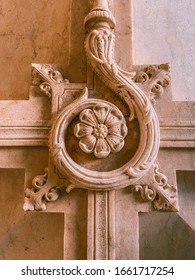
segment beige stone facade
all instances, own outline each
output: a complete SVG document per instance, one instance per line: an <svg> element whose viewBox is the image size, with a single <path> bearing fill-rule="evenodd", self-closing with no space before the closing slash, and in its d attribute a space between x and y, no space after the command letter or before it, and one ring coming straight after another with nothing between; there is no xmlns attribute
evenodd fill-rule
<svg viewBox="0 0 195 280"><path fill-rule="evenodd" d="M10 0L3 2L0 8L1 35L0 39L1 59L0 109L1 113L0 128L0 174L1 180L0 213L1 217L0 236L0 259L195 259L195 192L194 188L195 182L195 119L193 81L194 66L193 31L193 1L159 0L157 10L156 1L131 0L113 1L104 0L82 1L59 0L51 1L21 1Z"/></svg>

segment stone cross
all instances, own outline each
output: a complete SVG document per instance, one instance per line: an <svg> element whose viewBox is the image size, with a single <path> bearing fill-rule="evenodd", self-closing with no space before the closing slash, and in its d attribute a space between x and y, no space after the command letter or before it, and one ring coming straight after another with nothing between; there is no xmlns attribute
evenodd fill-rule
<svg viewBox="0 0 195 280"><path fill-rule="evenodd" d="M0 132L0 146L49 146L50 153L48 166L43 175L36 176L32 181L32 186L28 186L30 174L26 174L24 210L55 211L55 203L47 203L56 201L65 189L67 193L79 188L88 190L87 250L87 259L93 260L100 259L116 259L121 257L118 252L128 245L130 249L126 259L139 259L139 225L138 212L161 211L178 211L178 197L176 183L176 170L180 168L189 170L191 166L184 166L183 162L172 162L171 159L164 160L165 154L161 150L175 147L179 148L195 146L195 138L193 116L193 104L189 102L172 102L170 95L171 91L171 83L170 68L168 64L158 65L132 66L129 72L122 70L114 60L115 38L115 18L109 9L108 0L92 0L90 4L90 11L84 21L86 32L85 49L88 62L88 76L87 83L78 84L70 82L64 78L59 65L33 64L32 74L33 82L47 98L43 97L32 95L29 101L19 101L16 106L13 101L0 101L0 107L2 112ZM120 235L117 231L118 224L126 219L131 223L124 228L126 235L126 240L121 240ZM117 209L119 199L129 200L129 209L128 216L123 208ZM42 109L47 107L50 121L41 119ZM15 120L5 121L14 108L18 116ZM31 108L33 117L29 120L24 117Z"/></svg>

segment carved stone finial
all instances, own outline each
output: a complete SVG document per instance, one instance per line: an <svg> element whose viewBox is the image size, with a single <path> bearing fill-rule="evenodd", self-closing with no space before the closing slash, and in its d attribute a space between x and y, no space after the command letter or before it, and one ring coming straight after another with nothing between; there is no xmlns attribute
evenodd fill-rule
<svg viewBox="0 0 195 280"><path fill-rule="evenodd" d="M91 10L89 14L86 17L84 21L84 24L87 31L88 31L98 24L103 26L106 27L106 26L112 29L114 29L116 24L114 16L113 16L108 7L108 0L94 0L90 2Z"/></svg>

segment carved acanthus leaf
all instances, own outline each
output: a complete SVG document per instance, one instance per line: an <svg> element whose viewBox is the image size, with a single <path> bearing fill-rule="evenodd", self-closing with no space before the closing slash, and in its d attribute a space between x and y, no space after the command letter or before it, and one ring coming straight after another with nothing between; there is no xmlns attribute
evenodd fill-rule
<svg viewBox="0 0 195 280"><path fill-rule="evenodd" d="M58 199L59 195L59 189L57 186L53 185L50 181L48 177L48 168L45 168L45 174L43 175L39 175L34 178L32 182L32 188L26 188L25 193L24 205L23 206L24 211L29 211L37 210L41 211L46 210L46 202L55 201Z"/></svg>
<svg viewBox="0 0 195 280"><path fill-rule="evenodd" d="M170 65L168 64L163 64L161 65L152 65L142 70L138 71L137 72L134 77L134 81L139 84L143 86L144 90L146 90L149 94L150 99L153 105L155 105L156 101L156 99L160 97L164 92L164 90L170 83Z"/></svg>
<svg viewBox="0 0 195 280"><path fill-rule="evenodd" d="M157 210L166 211L178 211L177 198L177 191L175 186L172 186L168 184L168 180L166 176L163 174L159 172L159 166L155 164L153 168L153 181L150 186L146 185L139 185L131 186L131 190L134 192L140 192L141 196L144 201L153 201L154 208Z"/></svg>
<svg viewBox="0 0 195 280"><path fill-rule="evenodd" d="M147 185L134 185L136 186L132 186L131 189L134 192L140 192L140 194L143 200L147 202L149 201L153 201L155 199L156 195L156 191L152 188Z"/></svg>
<svg viewBox="0 0 195 280"><path fill-rule="evenodd" d="M54 83L59 84L63 82L63 83L68 84L69 82L68 80L63 78L63 76L60 71L56 70L53 69L53 65L47 64L43 65L37 64L32 64L32 85L40 86L39 87L40 89L42 93L43 93L50 98L51 98L52 90L52 84Z"/></svg>
<svg viewBox="0 0 195 280"><path fill-rule="evenodd" d="M36 78L38 75L44 79L48 81L50 80L57 83L66 82L64 83L69 83L69 81L68 80L63 78L63 76L61 72L57 70L54 70L53 65L49 64L32 64L32 78L34 78L35 78L35 80L33 79L33 80L35 83L38 82Z"/></svg>
<svg viewBox="0 0 195 280"><path fill-rule="evenodd" d="M178 203L177 190L175 186L168 184L168 180L166 176L158 171L160 170L159 169L158 165L154 165L154 181L153 186L158 194L158 198L154 201L154 207L156 210L173 211L178 211Z"/></svg>

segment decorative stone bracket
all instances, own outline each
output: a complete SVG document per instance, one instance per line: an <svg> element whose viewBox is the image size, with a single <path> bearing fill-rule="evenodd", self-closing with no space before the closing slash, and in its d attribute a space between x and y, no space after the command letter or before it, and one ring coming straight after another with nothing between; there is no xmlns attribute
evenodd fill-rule
<svg viewBox="0 0 195 280"><path fill-rule="evenodd" d="M159 167L155 162L157 158L160 144L160 132L158 119L154 109L155 99L161 96L165 87L170 84L170 70L168 65L152 66L131 73L123 71L116 63L114 59L114 47L115 37L114 32L115 20L108 7L107 1L92 1L92 9L85 19L85 26L87 34L85 44L86 56L91 67L104 85L103 92L98 92L82 84L72 84L65 80L60 72L50 65L33 65L33 82L40 87L40 90L50 98L52 103L52 124L49 141L50 157L49 167L44 175L36 177L33 181L32 188L26 188L24 210L45 210L47 201L53 201L57 199L61 188L66 188L67 193L75 188L80 188L97 191L107 191L130 187L133 192L139 192L144 201L153 202L155 210L178 211L177 191L176 187L169 185L167 177L159 172Z"/></svg>

